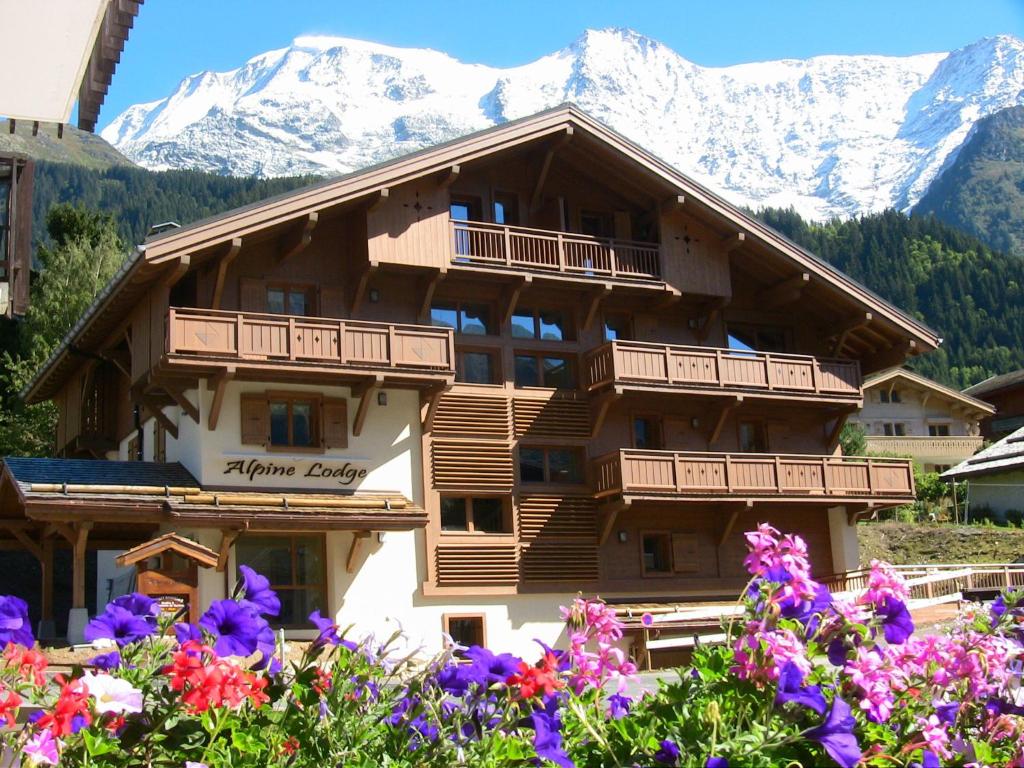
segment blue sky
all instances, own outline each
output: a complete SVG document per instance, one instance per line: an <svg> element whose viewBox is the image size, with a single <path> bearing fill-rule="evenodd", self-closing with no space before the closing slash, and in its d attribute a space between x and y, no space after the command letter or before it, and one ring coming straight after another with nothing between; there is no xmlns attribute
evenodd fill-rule
<svg viewBox="0 0 1024 768"><path fill-rule="evenodd" d="M701 0L519 0L515 2L423 0L149 0L142 7L100 116L104 126L129 105L166 96L182 78L199 70L232 70L254 54L286 46L297 35L316 33L359 38L399 46L436 48L464 61L499 66L519 65L570 44L584 28L629 27L663 42L697 65L714 66L778 58L802 58L813 55L870 53L896 55L951 50L985 36L1008 33L1024 38L1024 0Z"/></svg>

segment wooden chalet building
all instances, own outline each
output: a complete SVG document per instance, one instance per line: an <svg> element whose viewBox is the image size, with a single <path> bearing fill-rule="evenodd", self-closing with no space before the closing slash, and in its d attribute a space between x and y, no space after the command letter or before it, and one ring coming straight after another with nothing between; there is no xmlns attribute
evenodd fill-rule
<svg viewBox="0 0 1024 768"><path fill-rule="evenodd" d="M679 603L733 596L742 583L743 531L764 520L807 538L819 576L858 567L854 521L875 509L909 502L914 493L910 461L837 456L838 431L862 402L862 377L938 346L934 332L571 105L566 105L151 238L136 251L27 390L29 402L53 400L61 411L56 450L68 460L8 462L0 495L0 529L46 560L54 545L74 547L76 628L89 604L83 557L98 548L99 571L109 573L118 554L170 532L218 555L216 567L198 567L197 594L202 603L225 594L240 562L264 571L283 596L282 624L300 638L307 613L318 607L365 631L391 632L397 619L414 644L439 649L444 629L459 639L527 653L533 639L559 641L558 606L579 591L617 601Z"/></svg>

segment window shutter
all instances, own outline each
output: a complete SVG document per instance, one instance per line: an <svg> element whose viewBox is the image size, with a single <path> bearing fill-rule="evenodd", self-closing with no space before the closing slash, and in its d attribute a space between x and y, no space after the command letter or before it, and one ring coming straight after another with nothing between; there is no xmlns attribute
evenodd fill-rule
<svg viewBox="0 0 1024 768"><path fill-rule="evenodd" d="M328 449L337 448L347 448L348 440L347 400L342 399L336 399L326 398L323 402L323 431L324 447Z"/></svg>
<svg viewBox="0 0 1024 768"><path fill-rule="evenodd" d="M267 312L266 298L266 284L264 280L244 277L240 279L240 309L244 312Z"/></svg>
<svg viewBox="0 0 1024 768"><path fill-rule="evenodd" d="M673 570L678 573L691 573L699 570L697 539L696 533L673 533L671 537Z"/></svg>
<svg viewBox="0 0 1024 768"><path fill-rule="evenodd" d="M338 286L322 286L319 291L320 297L318 312L321 316L331 318L343 318L344 306L344 298L343 289Z"/></svg>
<svg viewBox="0 0 1024 768"><path fill-rule="evenodd" d="M264 394L242 394L241 399L241 444L246 445L257 445L264 446L268 443L269 429L269 413L268 402Z"/></svg>

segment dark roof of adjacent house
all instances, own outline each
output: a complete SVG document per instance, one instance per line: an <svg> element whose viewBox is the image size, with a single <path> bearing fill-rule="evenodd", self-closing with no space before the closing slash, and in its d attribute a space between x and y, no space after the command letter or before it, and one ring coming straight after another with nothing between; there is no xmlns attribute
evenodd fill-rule
<svg viewBox="0 0 1024 768"><path fill-rule="evenodd" d="M990 377L981 382L963 390L964 393L976 397L995 392L1015 386L1024 386L1024 368L1003 374Z"/></svg>
<svg viewBox="0 0 1024 768"><path fill-rule="evenodd" d="M947 479L960 479L1024 469L1024 428L1021 428L943 473L941 477Z"/></svg>
<svg viewBox="0 0 1024 768"><path fill-rule="evenodd" d="M65 459L8 457L2 460L16 481L21 485L34 483L80 485L173 487L199 487L197 480L184 466L177 462L112 461L87 459Z"/></svg>

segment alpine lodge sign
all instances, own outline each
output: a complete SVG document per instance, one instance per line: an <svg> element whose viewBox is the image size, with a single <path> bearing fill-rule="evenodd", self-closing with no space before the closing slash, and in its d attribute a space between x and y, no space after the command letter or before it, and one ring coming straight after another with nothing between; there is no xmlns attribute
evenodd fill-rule
<svg viewBox="0 0 1024 768"><path fill-rule="evenodd" d="M241 482L256 486L269 484L279 486L283 484L299 487L310 484L321 485L326 482L343 486L352 486L367 476L368 470L365 466L345 459L332 460L321 458L314 459L298 458L269 459L265 458L234 458L226 457L222 472L224 480L233 484Z"/></svg>

